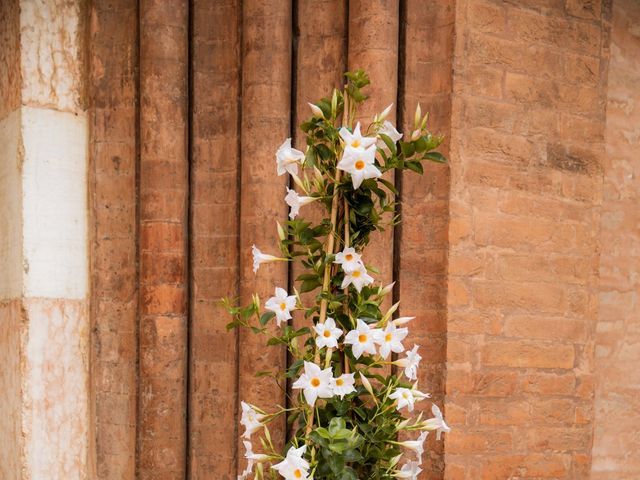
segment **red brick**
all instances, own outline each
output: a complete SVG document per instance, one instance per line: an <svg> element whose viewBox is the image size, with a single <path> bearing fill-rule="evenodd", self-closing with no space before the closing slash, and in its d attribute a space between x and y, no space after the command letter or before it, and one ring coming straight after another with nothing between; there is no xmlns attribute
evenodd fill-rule
<svg viewBox="0 0 640 480"><path fill-rule="evenodd" d="M543 396L550 395L571 395L575 391L576 381L574 374L539 373L524 375L522 382L522 388L524 392L539 394Z"/></svg>

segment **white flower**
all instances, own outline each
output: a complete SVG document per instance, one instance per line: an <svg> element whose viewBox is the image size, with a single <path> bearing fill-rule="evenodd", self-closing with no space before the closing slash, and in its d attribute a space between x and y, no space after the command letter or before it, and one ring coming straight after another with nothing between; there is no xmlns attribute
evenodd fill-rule
<svg viewBox="0 0 640 480"><path fill-rule="evenodd" d="M389 398L393 399L398 401L397 410L401 410L402 408L407 407L408 411L411 412L413 411L415 402L419 401L430 396L417 390L415 386L411 389L401 387L397 388L393 393L389 395Z"/></svg>
<svg viewBox="0 0 640 480"><path fill-rule="evenodd" d="M418 348L418 345L414 345L413 350L406 352L406 357L402 359L399 359L393 362L393 364L404 368L404 373L406 377L410 380L417 380L417 370L419 363L422 358L417 352Z"/></svg>
<svg viewBox="0 0 640 480"><path fill-rule="evenodd" d="M355 384L354 373L344 374L337 378L333 378L331 384L334 395L338 395L341 399L348 394L356 391L354 384Z"/></svg>
<svg viewBox="0 0 640 480"><path fill-rule="evenodd" d="M287 194L285 197L285 201L291 208L289 215L289 219L295 219L299 212L300 207L308 204L316 200L318 198L307 196L301 196L294 190L287 188Z"/></svg>
<svg viewBox="0 0 640 480"><path fill-rule="evenodd" d="M358 121L352 134L346 127L342 127L339 132L340 137L342 138L345 144L345 148L351 148L355 149L360 148L365 149L375 144L377 138L371 137L362 136L360 123Z"/></svg>
<svg viewBox="0 0 640 480"><path fill-rule="evenodd" d="M297 174L298 170L298 163L304 159L305 155L303 152L291 147L291 138L287 138L278 149L276 153L277 173L280 176L287 172L293 174Z"/></svg>
<svg viewBox="0 0 640 480"><path fill-rule="evenodd" d="M419 436L417 440L398 442L398 444L415 452L417 456L417 461L418 465L422 465L422 456L424 452L424 443L429 432L422 432Z"/></svg>
<svg viewBox="0 0 640 480"><path fill-rule="evenodd" d="M401 341L408 335L408 328L396 328L395 324L389 322L384 330L380 330L376 336L375 341L380 346L379 353L382 358L386 359L391 352L398 353L402 353L405 349Z"/></svg>
<svg viewBox="0 0 640 480"><path fill-rule="evenodd" d="M252 245L253 263L253 272L256 273L262 263L267 263L277 261L287 261L287 259L278 257L271 255L262 253L255 245Z"/></svg>
<svg viewBox="0 0 640 480"><path fill-rule="evenodd" d="M321 370L319 366L313 363L304 361L304 373L296 380L292 386L293 389L303 389L305 399L310 406L314 405L317 398L329 398L333 396L331 386L331 382L333 377L331 367Z"/></svg>
<svg viewBox="0 0 640 480"><path fill-rule="evenodd" d="M241 423L246 429L243 435L244 438L249 439L253 433L260 429L263 425L261 421L265 416L256 412L254 408L250 405L243 401L241 403L242 412Z"/></svg>
<svg viewBox="0 0 640 480"><path fill-rule="evenodd" d="M361 319L357 319L357 326L355 330L352 330L346 334L344 342L351 345L353 354L356 359L360 357L363 353L368 353L374 356L376 352L374 339L380 329L373 329Z"/></svg>
<svg viewBox="0 0 640 480"><path fill-rule="evenodd" d="M440 440L442 433L448 433L452 430L445 422L441 410L434 404L432 404L432 413L434 414L434 418L429 419L425 421L426 428L429 430L436 430L436 439Z"/></svg>
<svg viewBox="0 0 640 480"><path fill-rule="evenodd" d="M291 313L290 312L295 309L296 303L296 296L294 295L289 296L287 291L280 287L276 287L274 296L268 299L265 304L265 308L275 313L277 325L280 326L282 321L286 321L292 318Z"/></svg>
<svg viewBox="0 0 640 480"><path fill-rule="evenodd" d="M341 287L343 289L347 288L351 283L355 287L358 292L360 292L364 286L371 284L374 280L367 272L366 268L362 264L358 268L351 271L345 271L345 275Z"/></svg>
<svg viewBox="0 0 640 480"><path fill-rule="evenodd" d="M337 168L351 174L353 188L357 189L365 179L377 178L383 175L375 165L376 146L374 145L367 148L354 148L347 146L344 151L342 157L337 166Z"/></svg>
<svg viewBox="0 0 640 480"><path fill-rule="evenodd" d="M306 450L306 445L296 449L292 447L289 450L284 460L277 464L272 466L271 468L277 471L286 480L308 480L308 471L310 467L309 463L303 458L303 456Z"/></svg>
<svg viewBox="0 0 640 480"><path fill-rule="evenodd" d="M419 466L418 462L413 462L413 461L403 465L401 470L395 473L394 476L399 479L418 480L418 475L423 471Z"/></svg>
<svg viewBox="0 0 640 480"><path fill-rule="evenodd" d="M336 327L336 324L333 318L328 317L324 323L319 323L313 327L317 335L315 339L315 342L318 348L328 347L331 348L336 348L338 345L338 340L343 333L341 329Z"/></svg>
<svg viewBox="0 0 640 480"><path fill-rule="evenodd" d="M385 121L382 126L378 131L378 135L383 134L387 136L395 143L401 139L403 135L397 131L394 125L390 121ZM388 148L384 141L380 138L377 142L377 147L382 149L388 152Z"/></svg>
<svg viewBox="0 0 640 480"><path fill-rule="evenodd" d="M356 252L354 248L350 247L346 247L343 251L336 254L335 259L333 263L341 264L342 269L346 272L350 272L360 268L363 264L361 259L361 255Z"/></svg>
<svg viewBox="0 0 640 480"><path fill-rule="evenodd" d="M243 480L251 474L253 467L256 462L259 463L267 461L270 457L265 454L257 454L252 451L252 443L249 441L243 441L244 446L246 451L244 456L249 461L246 468L241 475L238 476L238 480Z"/></svg>

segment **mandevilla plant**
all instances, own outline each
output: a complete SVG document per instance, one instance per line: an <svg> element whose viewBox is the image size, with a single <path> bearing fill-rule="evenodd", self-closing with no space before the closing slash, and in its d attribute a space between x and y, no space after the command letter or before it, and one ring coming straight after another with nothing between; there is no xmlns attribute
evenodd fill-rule
<svg viewBox="0 0 640 480"><path fill-rule="evenodd" d="M361 89L370 83L366 73L361 70L345 74L347 81L343 91L334 89L332 97L310 105L313 115L300 126L308 141L305 153L292 147L290 139L285 140L276 153L278 175L290 174L299 191L288 190L285 200L290 207L289 222L277 225L281 256L265 254L253 246L254 273L267 261L299 261L306 271L295 279L299 285L291 294L279 285L264 306L256 294L251 304L242 308L225 299L226 306L234 318L228 328L247 327L258 333L278 332L266 344L287 347L293 362L285 371L272 374L280 386L285 378L292 379L288 408L279 406L271 413L243 402L241 423L246 429L243 435L248 465L239 478L284 478L288 480L327 479L343 480L416 479L421 470L424 441L429 431L436 431L437 438L450 430L435 403L431 409L434 417L424 421L421 413L416 416L402 416L413 411L415 404L431 396L418 390L417 370L421 357L415 344L410 350L404 344L412 317L393 318L399 303L384 311L380 308L394 285L375 285L375 269L364 262L363 251L373 231L383 231L385 217L391 217L386 225L397 223L394 185L381 176L392 169L423 172L421 161L446 162L445 158L435 150L443 139L430 133L418 104L411 134L401 135L386 118L392 106L375 116L370 126L354 123L358 107L367 99ZM292 432L283 452L275 450L268 424L284 414ZM327 217L315 225L299 217L300 210L313 201L323 204ZM288 323L294 310L300 311L308 325L297 329ZM300 294L313 291L316 297L306 305ZM261 453L254 453L253 435L259 435ZM279 328L267 330L266 325L274 320Z"/></svg>

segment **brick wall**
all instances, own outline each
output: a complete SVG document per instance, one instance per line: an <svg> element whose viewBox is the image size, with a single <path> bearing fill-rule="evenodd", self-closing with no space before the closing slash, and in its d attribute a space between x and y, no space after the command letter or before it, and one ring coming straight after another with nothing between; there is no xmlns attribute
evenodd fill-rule
<svg viewBox="0 0 640 480"><path fill-rule="evenodd" d="M291 135L299 148L302 137L295 126L308 112L307 104L341 83L341 70L363 66L372 72L377 97L367 116L394 101L399 125L407 131L417 101L431 114L431 129L445 135L451 166L426 165L424 176L400 175L395 180L404 201L405 224L374 240L372 263L384 269L384 282L395 280L401 315L417 315L411 332L424 357L420 383L442 405L454 431L441 443L430 442L422 479L589 478L594 418L594 343L597 338L598 379L594 479L633 469L634 422L618 437L608 418L632 413L636 394L622 382L634 373L636 286L633 279L638 220L632 214L638 191L634 160L636 111L631 88L637 75L636 8L631 0L615 3L611 73L608 77L611 2L569 0L347 1L227 1L223 2L146 0L134 9L129 2L94 0L90 8L89 45L91 252L91 404L97 479L167 478L231 480L244 465L238 445L238 400L285 399L268 381L254 379L252 371L286 363L285 351L265 352L254 336L224 330L228 319L215 299L225 295L247 297L258 285L250 267L250 244L274 251L275 219L285 219L285 177L275 177L272 154L281 139ZM261 295L271 294L271 285L288 286L297 272L281 264L260 269ZM4 333L18 317L7 309ZM16 80L0 76L0 86Z"/></svg>
<svg viewBox="0 0 640 480"><path fill-rule="evenodd" d="M640 417L640 313L640 208L640 107L640 4L636 1L623 0L614 2L610 61L608 82L605 168L601 225L601 243L599 309L595 349L596 369L595 430L592 475L593 480L607 479L628 480L640 478L640 461L636 453L640 448Z"/></svg>
<svg viewBox="0 0 640 480"><path fill-rule="evenodd" d="M548 478L589 478L593 412L593 348L597 303L599 209L602 192L602 170L607 53L607 11L597 2L516 2L461 0L457 2L451 145L451 193L450 202L446 400L447 414L455 429L445 443L447 479Z"/></svg>

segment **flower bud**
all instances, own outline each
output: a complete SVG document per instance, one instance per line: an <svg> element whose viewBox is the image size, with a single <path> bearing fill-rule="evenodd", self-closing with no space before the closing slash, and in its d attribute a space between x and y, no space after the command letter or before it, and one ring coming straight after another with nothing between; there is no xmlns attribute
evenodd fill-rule
<svg viewBox="0 0 640 480"><path fill-rule="evenodd" d="M380 122L384 121L389 114L391 110L394 105L394 103L392 103L386 107L381 113L378 117L377 120Z"/></svg>
<svg viewBox="0 0 640 480"><path fill-rule="evenodd" d="M375 400L375 397L371 383L369 381L366 376L361 373L360 374L360 378L362 383L364 387L374 398Z"/></svg>
<svg viewBox="0 0 640 480"><path fill-rule="evenodd" d="M411 134L411 138L410 136L411 141L413 141L418 140L421 136L422 132L420 128L416 128Z"/></svg>
<svg viewBox="0 0 640 480"><path fill-rule="evenodd" d="M395 284L395 282L392 282L392 283L386 286L381 289L379 294L380 296L384 296L387 295L393 291L393 288Z"/></svg>
<svg viewBox="0 0 640 480"><path fill-rule="evenodd" d="M412 317L400 317L394 320L393 319L393 323L397 326L399 326L403 325L416 318L415 316L410 316Z"/></svg>
<svg viewBox="0 0 640 480"><path fill-rule="evenodd" d="M414 128L417 129L419 128L422 116L420 104L418 102L416 109L414 119Z"/></svg>
<svg viewBox="0 0 640 480"><path fill-rule="evenodd" d="M283 241L286 239L286 235L284 230L280 223L276 221L277 225L277 230L279 239L282 241Z"/></svg>
<svg viewBox="0 0 640 480"><path fill-rule="evenodd" d="M315 117L325 119L324 114L321 108L314 104L308 102L308 104L312 112Z"/></svg>

